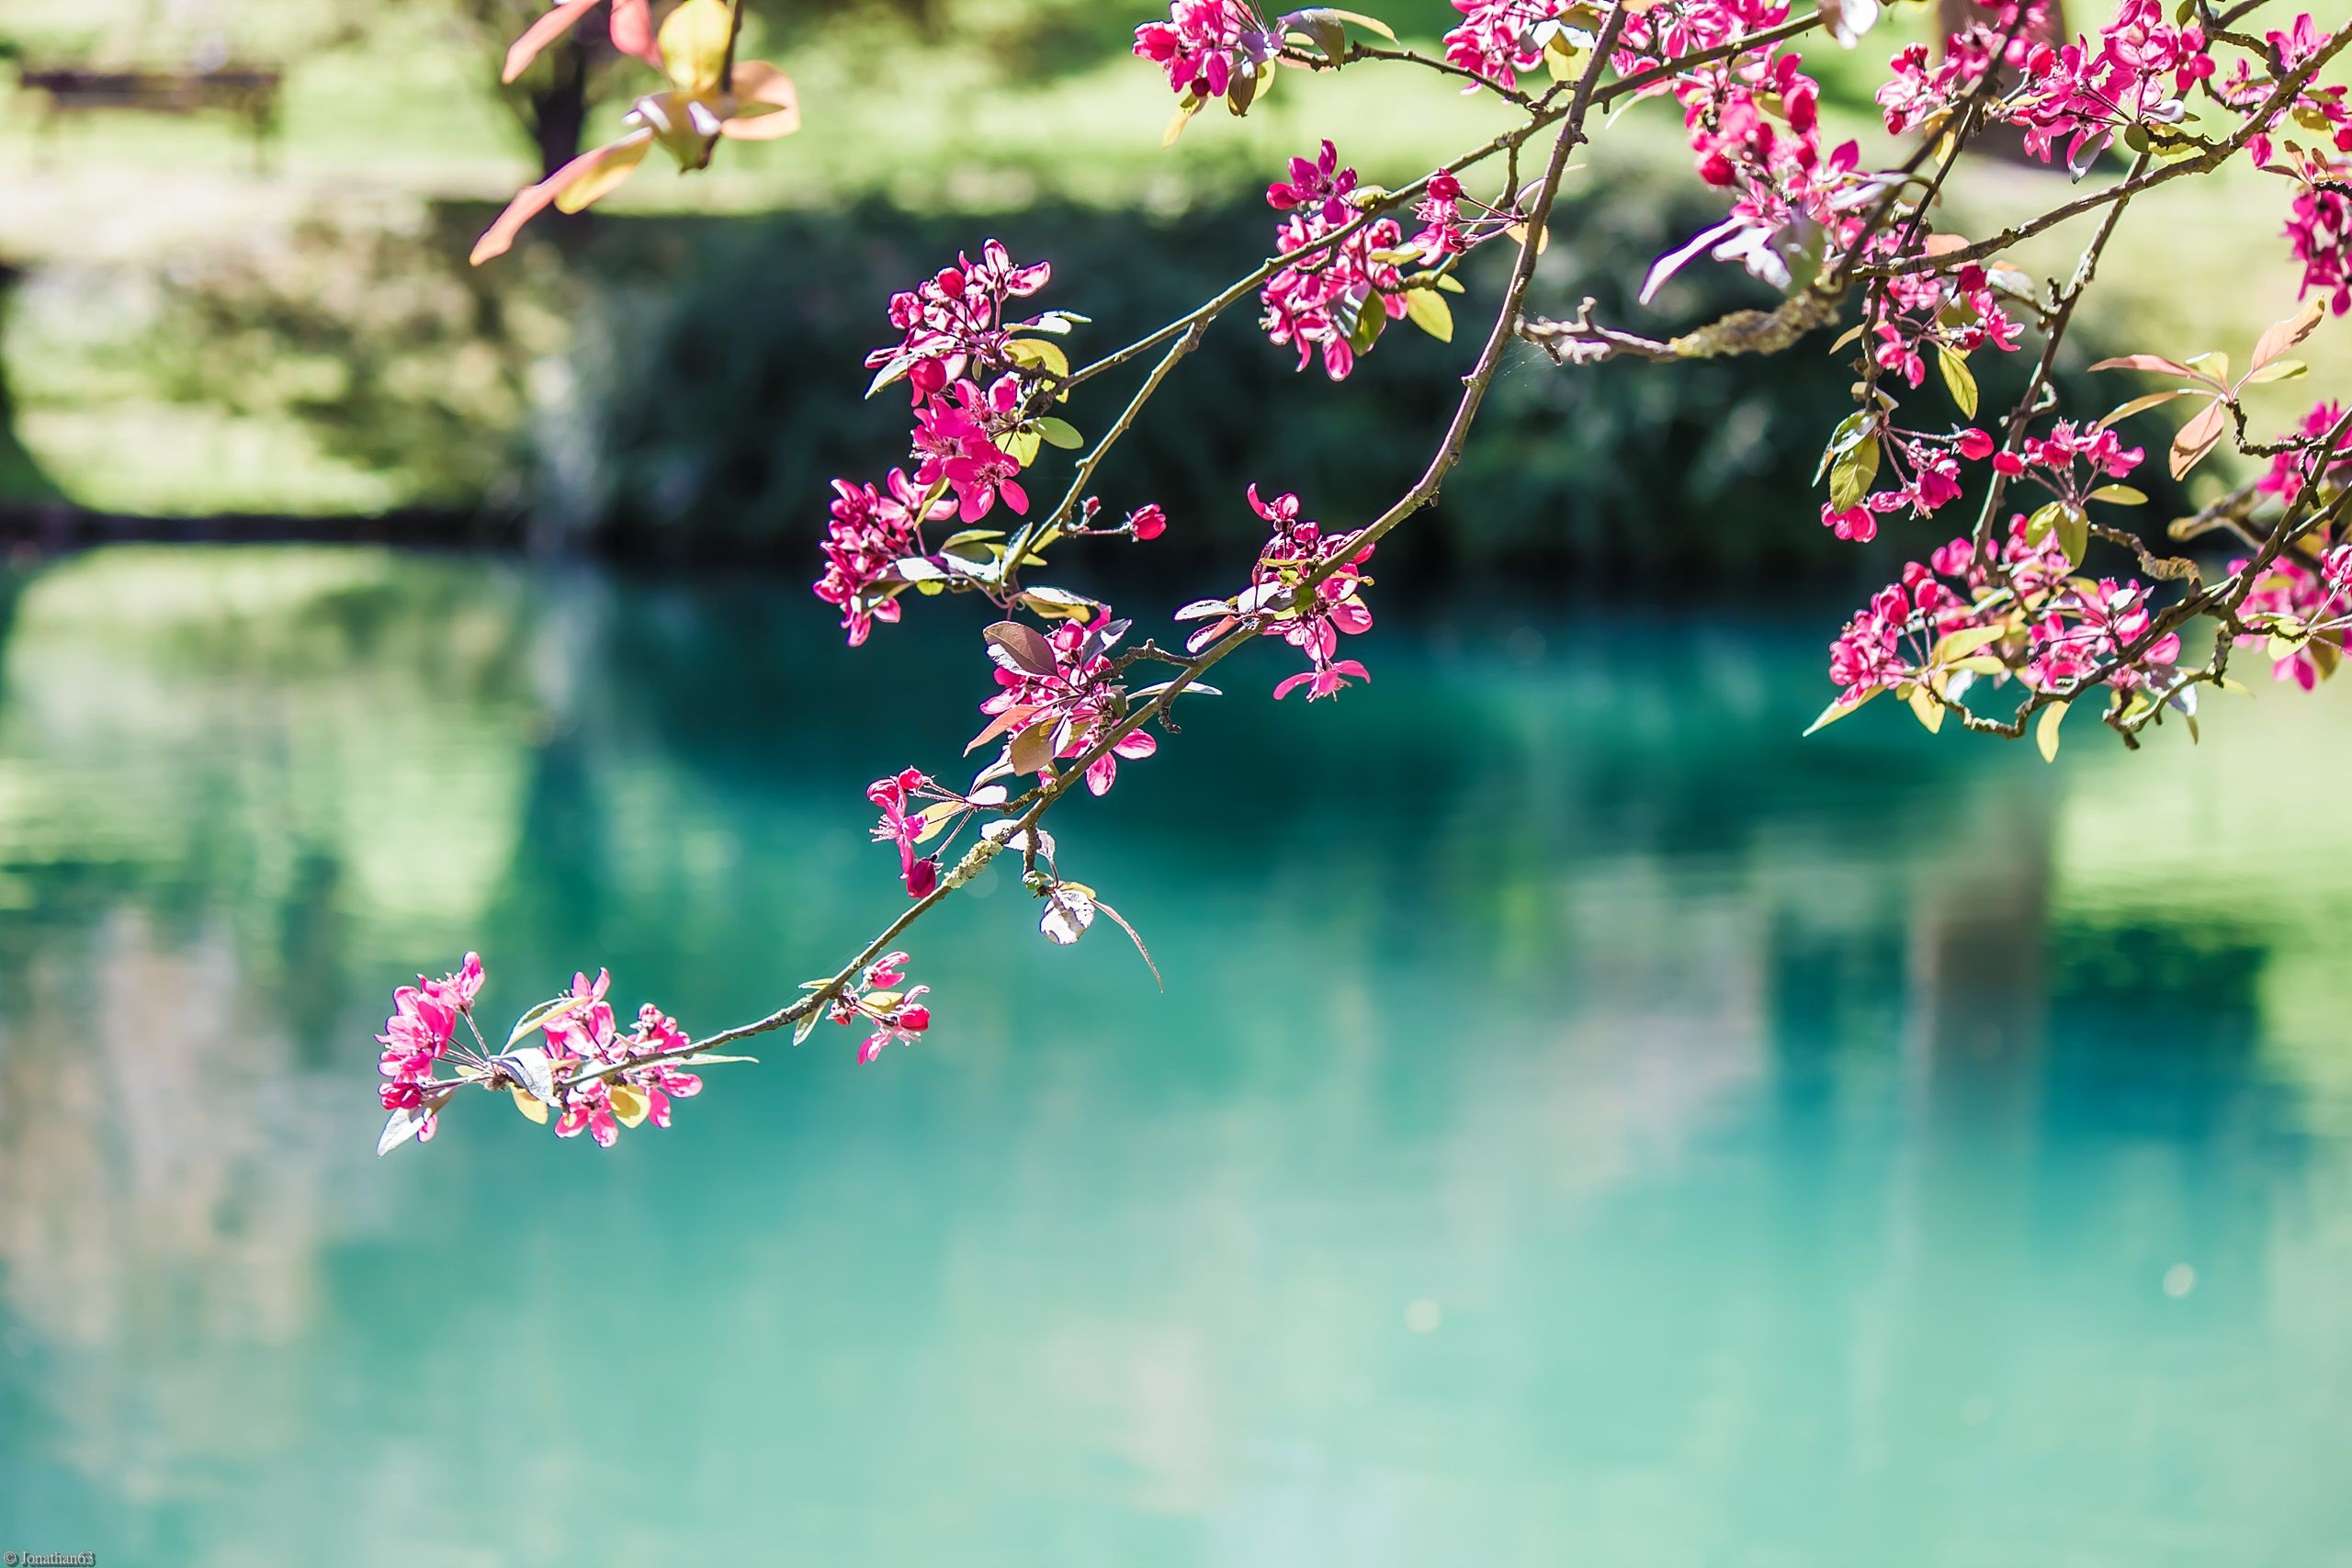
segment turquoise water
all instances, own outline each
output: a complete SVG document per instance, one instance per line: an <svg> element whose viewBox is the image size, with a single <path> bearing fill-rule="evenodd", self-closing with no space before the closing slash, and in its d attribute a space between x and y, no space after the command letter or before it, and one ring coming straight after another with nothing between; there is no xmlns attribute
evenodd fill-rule
<svg viewBox="0 0 2352 1568"><path fill-rule="evenodd" d="M865 842L864 782L910 761L945 766L978 696L970 617L888 630L855 657L791 586L658 587L363 552L108 553L67 560L0 589L0 1547L128 1564L896 1564L2315 1565L2352 1563L2341 1439L2352 1378L2352 1068L2340 951L2352 857L2340 703L2217 709L2204 747L2127 759L2082 725L2055 769L2018 750L1929 741L1892 709L1797 741L1819 698L1817 617L1662 642L1656 619L1391 615L1366 642L1376 683L1335 705L1266 703L1280 660L1252 661L1170 746L1057 823L1065 863L1141 928L1168 979L1164 996L1113 931L1056 951L1010 880L925 923L910 943L939 1005L931 1039L860 1068L841 1029L718 1076L671 1132L561 1145L486 1099L458 1107L432 1147L376 1160L372 1035L397 979L481 949L494 1010L520 1010L582 964L704 1030L753 1017L854 949L899 906L888 853Z"/></svg>

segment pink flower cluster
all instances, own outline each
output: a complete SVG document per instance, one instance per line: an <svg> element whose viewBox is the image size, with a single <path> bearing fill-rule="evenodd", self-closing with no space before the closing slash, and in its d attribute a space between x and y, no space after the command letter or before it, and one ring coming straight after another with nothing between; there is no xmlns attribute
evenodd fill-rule
<svg viewBox="0 0 2352 1568"><path fill-rule="evenodd" d="M929 896L940 884L940 855L917 857L916 847L935 838L950 843L970 816L1004 806L1008 793L1001 784L978 783L970 795L960 795L912 768L869 784L866 797L883 812L872 834L874 841L892 843L899 854L902 878L910 897L919 899Z"/></svg>
<svg viewBox="0 0 2352 1568"><path fill-rule="evenodd" d="M434 1134L436 1117L426 1106L427 1087L444 1053L450 1047L459 1019L471 1020L471 1010L485 979L480 955L469 952L458 970L436 980L420 976L415 986L399 987L384 1032L377 1037L380 1046L379 1075L387 1080L379 1094L385 1111L424 1111L418 1141L429 1141Z"/></svg>
<svg viewBox="0 0 2352 1568"><path fill-rule="evenodd" d="M1946 351L1963 356L1987 344L2001 352L2017 351L2024 327L2003 308L1984 266L1971 263L1951 272L1913 272L1881 280L1875 288L1874 357L1881 367L1897 375L1915 389L1924 382L1928 355Z"/></svg>
<svg viewBox="0 0 2352 1568"><path fill-rule="evenodd" d="M2170 685L2181 649L2180 637L2171 633L2148 641L2153 620L2147 588L2139 582L2072 578L2043 601L2030 623L2022 680L2033 690L2064 692L2114 660L2116 667L2102 677L2104 683L2120 692L2151 687L2160 691Z"/></svg>
<svg viewBox="0 0 2352 1568"><path fill-rule="evenodd" d="M2302 494L2306 474L2314 460L2312 452L2290 450L2272 457L2267 471L2257 482L2256 490L2291 506ZM2345 409L2335 400L2324 400L2314 406L2301 421L2301 434L2319 445L2343 420ZM2324 477L2340 481L2352 465L2352 432L2347 432L2325 464Z"/></svg>
<svg viewBox="0 0 2352 1568"><path fill-rule="evenodd" d="M921 1000L928 994L929 987L895 989L903 982L910 954L894 951L867 966L828 1006L831 1021L844 1026L862 1023L872 1025L875 1031L862 1044L857 1056L862 1064L872 1065L891 1043L914 1043L932 1025L931 1010Z"/></svg>
<svg viewBox="0 0 2352 1568"><path fill-rule="evenodd" d="M1360 344L1369 344L1368 311L1391 321L1408 313L1400 290L1403 276L1392 259L1404 242L1400 225L1385 218L1360 226L1345 239L1298 256L1271 277L1261 293L1262 327L1274 345L1296 345L1301 371L1320 353L1326 372L1334 382L1351 373ZM1358 183L1355 170L1340 167L1333 143L1324 141L1317 160L1293 159L1290 180L1269 186L1268 201L1277 210L1291 214L1276 228L1276 254L1289 256L1315 246L1358 220L1346 200Z"/></svg>
<svg viewBox="0 0 2352 1568"><path fill-rule="evenodd" d="M922 524L955 515L956 504L943 497L925 503L925 493L899 468L889 470L883 489L836 479L827 537L821 546L827 570L812 588L818 598L841 609L849 646L861 646L876 622L895 623L900 615L896 595L903 584L890 575L902 558L925 553Z"/></svg>
<svg viewBox="0 0 2352 1568"><path fill-rule="evenodd" d="M901 339L867 355L876 390L903 378L910 387L915 423L909 442L914 474L893 467L881 487L837 479L823 551L827 568L813 588L819 598L840 608L850 645L863 644L875 623L898 620L897 598L909 584L907 562L926 553L922 526L952 517L978 522L1001 501L1017 513L1027 510L1018 439L1036 423L1028 410L1043 362L1023 333L1066 333L1072 319L1058 310L1012 320L1007 305L1041 291L1050 278L1050 264L1016 265L1001 243L990 239L977 264L967 254L917 288L892 296L888 319Z"/></svg>
<svg viewBox="0 0 2352 1568"><path fill-rule="evenodd" d="M1270 24L1248 0L1171 0L1170 20L1138 26L1132 52L1164 68L1172 92L1203 102L1226 96L1237 79L1254 77L1266 62L1280 54L1283 47L1283 27Z"/></svg>
<svg viewBox="0 0 2352 1568"><path fill-rule="evenodd" d="M1304 686L1310 700L1338 694L1351 678L1369 682L1369 673L1359 660L1337 659L1340 635L1369 631L1374 618L1360 596L1371 581L1361 570L1374 551L1371 546L1357 547L1357 533L1326 534L1315 521L1300 518L1300 502L1293 493L1264 501L1254 484L1249 491L1250 504L1273 529L1252 572L1251 585L1234 599L1197 601L1178 611L1175 620L1204 622L1188 638L1188 650L1195 654L1246 624L1255 625L1261 636L1279 637L1307 656L1309 670L1280 682L1272 692L1277 700ZM1340 563L1309 591L1304 587L1307 576L1335 559Z"/></svg>
<svg viewBox="0 0 2352 1568"><path fill-rule="evenodd" d="M915 404L944 392L959 378L985 379L1011 365L1009 344L1021 331L1052 330L1047 315L1008 321L1005 309L1012 300L1034 297L1051 281L1050 263L1016 265L1001 242L986 241L978 265L966 254L912 290L896 292L889 300L888 320L902 334L899 344L876 348L865 361L876 374L877 387L903 376L910 382Z"/></svg>
<svg viewBox="0 0 2352 1568"><path fill-rule="evenodd" d="M2063 140L2066 164L2078 177L2123 130L2135 126L2177 127L2188 118L2185 96L2216 70L2200 26L2193 21L2175 27L2157 0L2126 0L2093 44L2086 36L2064 46L2038 45L2026 55L2024 84L1999 98L1996 117L2022 130L2027 150L2046 162L2053 159Z"/></svg>
<svg viewBox="0 0 2352 1568"><path fill-rule="evenodd" d="M2352 310L2352 202L2338 191L2305 183L2294 197L2285 231L2296 260L2304 267L2298 298L2316 292L2327 296L2332 312L2339 316ZM2352 180L2352 161L2326 166L2322 177Z"/></svg>
<svg viewBox="0 0 2352 1568"><path fill-rule="evenodd" d="M1008 754L1015 773L1039 772L1056 760L1077 757L1089 750L1103 728L1116 723L1125 711L1126 692L1111 655L1131 626L1129 621L1112 620L1106 608L1088 622L1064 621L1049 636L1015 625L992 629L989 649L999 690L980 705L990 720L971 744L976 747L1000 736L1013 737ZM1155 738L1138 729L1126 734L1086 768L1086 787L1098 797L1114 786L1120 760L1141 760L1157 752Z"/></svg>
<svg viewBox="0 0 2352 1568"><path fill-rule="evenodd" d="M2274 660L2273 679L2294 682L2308 693L2331 672L2345 646L2346 628L2352 626L2352 542L2327 548L2315 562L2307 557L2283 555L2271 564L2247 594L2240 612L2241 620L2255 629L2238 639L2240 645L2269 645ZM2231 562L2232 572L2243 571L2249 562L2243 558ZM2284 646L2272 642L2273 633L2290 633Z"/></svg>
<svg viewBox="0 0 2352 1568"><path fill-rule="evenodd" d="M665 1129L671 1125L673 1101L700 1093L702 1078L677 1066L676 1059L690 1053L691 1042L676 1022L650 1003L641 1008L634 1029L622 1035L606 998L610 984L609 971L601 970L594 982L576 973L569 1004L541 1030L561 1106L553 1129L563 1139L587 1133L601 1148L616 1145L623 1129L645 1122Z"/></svg>
<svg viewBox="0 0 2352 1568"><path fill-rule="evenodd" d="M1566 7L1563 0L1453 0L1453 8L1464 18L1442 38L1446 60L1509 89L1516 87L1518 74L1541 69L1547 46L1563 29L1558 19Z"/></svg>
<svg viewBox="0 0 2352 1568"><path fill-rule="evenodd" d="M1911 686L1938 672L1941 640L1957 633L1973 633L1963 659L1994 662L1982 671L1957 659L1941 660L1949 694L1956 697L1975 679L2019 680L2030 689L2073 694L2073 685L2091 678L2118 692L2149 691L2160 700L2177 695L2180 638L2173 634L2150 638L2155 620L2145 584L2075 576L2054 537L2031 541L2026 517L2019 514L1991 561L1980 558L1971 540L1959 537L1933 553L1931 565L1909 562L1896 583L1879 591L1832 643L1828 674L1849 707L1883 692Z"/></svg>
<svg viewBox="0 0 2352 1568"><path fill-rule="evenodd" d="M1858 145L1850 141L1824 152L1818 116L1819 85L1801 71L1799 57L1768 49L1735 55L1679 74L1666 86L1681 105L1698 173L1706 183L1736 193L1729 216L1654 265L1641 293L1645 301L1684 265L1704 251L1719 261L1736 262L1777 289L1791 286L1793 258L1840 254L1864 229L1863 200L1868 192ZM1758 12L1776 20L1786 9L1776 5ZM1872 243L1891 243L1882 229Z"/></svg>

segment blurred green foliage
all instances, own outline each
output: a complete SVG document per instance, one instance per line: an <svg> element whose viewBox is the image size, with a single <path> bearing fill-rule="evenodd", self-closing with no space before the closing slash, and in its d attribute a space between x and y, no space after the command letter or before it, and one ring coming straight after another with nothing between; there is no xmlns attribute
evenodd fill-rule
<svg viewBox="0 0 2352 1568"><path fill-rule="evenodd" d="M895 389L861 404L865 351L888 339L887 294L992 235L1057 269L1043 300L1094 318L1067 345L1082 364L1179 316L1255 264L1272 232L1262 204L1162 218L1066 206L988 216L910 215L882 207L700 224L618 225L581 257L604 296L574 380L580 420L560 426L571 446L541 455L540 510L570 535L608 548L688 559L759 558L808 566L835 474L871 480L901 455L906 409ZM1856 555L1814 525L1813 472L1828 415L1845 404L1854 350L1830 358L1826 331L1779 358L1560 369L1532 346L1514 352L1433 520L1383 547L1389 565L1475 576L1560 562L1610 577L1675 573L1844 575ZM1098 474L1094 488L1114 513L1150 500L1167 505L1176 524L1155 552L1230 556L1261 531L1242 498L1247 484L1300 493L1310 513L1340 525L1372 516L1416 479L1450 413L1510 257L1499 249L1475 258L1450 346L1398 327L1339 386L1262 341L1250 304L1230 310ZM1593 291L1609 319L1637 320L1630 296L1648 260L1710 220L1695 201L1660 203L1627 187L1584 194L1562 213L1540 275L1535 310L1563 313ZM1734 267L1689 268L1657 301L1678 326L1770 299ZM1069 414L1090 435L1109 423L1145 366L1089 386ZM1049 453L1031 491L1035 506L1051 506L1070 468ZM2024 378L2024 365L1982 365L1988 406ZM1934 386L1914 398L1920 424L1959 417Z"/></svg>

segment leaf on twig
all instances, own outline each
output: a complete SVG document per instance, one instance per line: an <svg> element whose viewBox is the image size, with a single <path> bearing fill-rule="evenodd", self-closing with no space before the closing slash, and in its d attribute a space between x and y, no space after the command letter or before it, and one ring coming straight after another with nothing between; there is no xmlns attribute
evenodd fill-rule
<svg viewBox="0 0 2352 1568"><path fill-rule="evenodd" d="M2045 762L2054 762L2060 745L2060 729L2069 707L2068 702L2057 701L2045 707L2036 728L2036 745Z"/></svg>

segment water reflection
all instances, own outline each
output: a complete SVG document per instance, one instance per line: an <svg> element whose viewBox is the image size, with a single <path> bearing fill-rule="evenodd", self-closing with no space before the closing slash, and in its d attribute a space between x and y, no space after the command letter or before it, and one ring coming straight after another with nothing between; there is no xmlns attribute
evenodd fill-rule
<svg viewBox="0 0 2352 1568"><path fill-rule="evenodd" d="M916 949L943 1005L933 1043L858 1070L837 1038L730 1079L606 1157L471 1107L424 1156L375 1162L368 1043L391 977L481 945L502 1005L587 962L703 1023L748 1017L867 933L895 905L859 808L862 783L966 721L975 692L928 690L971 629L902 629L853 659L790 588L650 586L368 552L98 553L14 584L0 696L0 1514L13 1547L199 1563L646 1561L1676 1563L2331 1562L2351 1520L2326 1458L2346 1393L2352 1175L2330 930L2352 829L2264 832L2270 789L2324 800L2340 734L2262 701L2211 725L2204 754L2134 761L2078 746L2061 769L1860 721L1797 744L1817 659L1811 622L1725 630L1667 671L1631 627L1390 626L1369 693L1305 713L1238 694L1059 830L1067 856L1147 931L1168 994L1114 941L1049 951L1009 881L927 924Z"/></svg>

